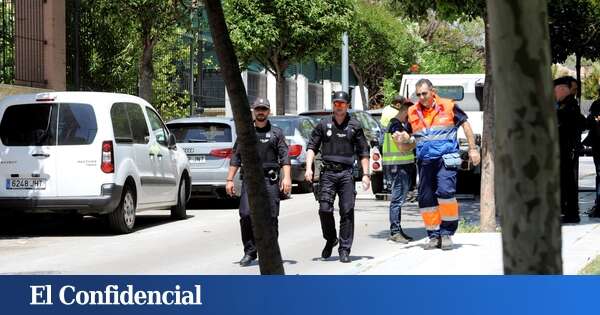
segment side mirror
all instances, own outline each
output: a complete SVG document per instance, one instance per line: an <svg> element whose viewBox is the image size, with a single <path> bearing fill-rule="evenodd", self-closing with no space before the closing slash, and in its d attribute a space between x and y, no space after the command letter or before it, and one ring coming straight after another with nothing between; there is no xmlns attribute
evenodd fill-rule
<svg viewBox="0 0 600 315"><path fill-rule="evenodd" d="M172 134L170 134L168 138L168 142L167 144L168 148L173 150L176 149L176 139L174 135Z"/></svg>

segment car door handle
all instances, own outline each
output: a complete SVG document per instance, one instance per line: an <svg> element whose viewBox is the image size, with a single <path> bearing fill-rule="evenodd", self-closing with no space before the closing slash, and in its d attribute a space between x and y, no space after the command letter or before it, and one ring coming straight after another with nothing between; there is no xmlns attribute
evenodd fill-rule
<svg viewBox="0 0 600 315"><path fill-rule="evenodd" d="M50 154L44 153L34 153L33 152L32 157L39 157L46 158L50 157Z"/></svg>

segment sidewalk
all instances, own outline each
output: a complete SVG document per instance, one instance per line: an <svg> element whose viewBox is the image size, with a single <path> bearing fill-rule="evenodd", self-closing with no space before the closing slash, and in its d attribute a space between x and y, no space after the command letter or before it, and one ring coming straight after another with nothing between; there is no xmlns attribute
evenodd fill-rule
<svg viewBox="0 0 600 315"><path fill-rule="evenodd" d="M427 240L421 239L406 245L399 245L385 255L356 266L349 274L386 275L394 274L407 275L499 275L503 274L501 233L458 233L453 238L456 247L450 251L432 250L427 252L422 248ZM580 185L579 202L582 221L576 225L563 225L562 230L563 273L569 275L575 275L590 261L600 254L600 219L591 219L583 213L593 206L595 195L594 189L595 181L595 175L591 158L581 158L579 187ZM461 205L461 217L474 224L478 224L479 218L479 200L462 200ZM414 212L415 205L407 205L403 211ZM368 198L364 192L361 197Z"/></svg>

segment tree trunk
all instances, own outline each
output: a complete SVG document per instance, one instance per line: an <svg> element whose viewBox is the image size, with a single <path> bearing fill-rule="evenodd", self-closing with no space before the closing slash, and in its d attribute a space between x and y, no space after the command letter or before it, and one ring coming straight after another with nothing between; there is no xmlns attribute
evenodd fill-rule
<svg viewBox="0 0 600 315"><path fill-rule="evenodd" d="M153 62L153 50L157 40L152 39L148 31L147 34L142 36L143 46L142 56L141 57L139 67L139 88L138 95L142 98L151 103L153 95L152 84L154 75Z"/></svg>
<svg viewBox="0 0 600 315"><path fill-rule="evenodd" d="M492 54L494 83L497 91L503 91L496 94L496 165L499 171L496 181L498 207L502 210L502 228L504 273L509 274L562 274L560 213L559 202L559 159L557 122L553 104L550 62L550 51L546 0L509 0L501 1L487 0L487 8L490 24L490 45Z"/></svg>
<svg viewBox="0 0 600 315"><path fill-rule="evenodd" d="M281 71L276 73L276 114L279 115L285 115L285 96L286 80L283 71L285 70L279 70Z"/></svg>
<svg viewBox="0 0 600 315"><path fill-rule="evenodd" d="M352 70L358 81L359 85L361 98L363 106L363 109L367 110L369 107L368 103L367 98L364 91L364 81L363 77L359 74L355 65L351 63L350 66Z"/></svg>
<svg viewBox="0 0 600 315"><path fill-rule="evenodd" d="M482 146L481 150L482 154L481 171L480 206L480 227L482 232L494 232L496 229L496 216L494 186L494 102L495 103L493 83L491 54L489 44L490 40L489 27L489 22L486 16L485 21L485 45L486 73L482 107L483 113L483 123Z"/></svg>
<svg viewBox="0 0 600 315"><path fill-rule="evenodd" d="M257 245L260 270L261 274L285 274L276 234L271 221L271 210L265 185L263 172L256 149L258 141L252 122L252 117L249 109L247 96L233 45L226 25L220 0L204 0L216 52L232 107L233 114L236 127L237 139L241 152L244 176L244 183L247 190L254 235Z"/></svg>

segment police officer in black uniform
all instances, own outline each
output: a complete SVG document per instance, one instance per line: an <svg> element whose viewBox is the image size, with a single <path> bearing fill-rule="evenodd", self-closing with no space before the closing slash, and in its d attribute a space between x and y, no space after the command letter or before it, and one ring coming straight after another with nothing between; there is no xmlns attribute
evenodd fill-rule
<svg viewBox="0 0 600 315"><path fill-rule="evenodd" d="M370 179L368 172L369 166L369 146L360 123L347 112L350 101L349 96L345 91L334 92L333 101L333 116L329 118L323 118L313 131L307 149L305 180L312 181L313 175L312 165L316 153L320 150L323 162L321 169L318 198L319 202L319 213L323 235L326 243L321 255L322 258L330 258L333 249L338 243L333 212L333 205L336 194L339 198L340 217L339 250L339 260L345 263L350 262L349 256L353 240L354 228L355 183L353 173L353 166L356 155L360 160L363 172L362 181L364 190L369 189Z"/></svg>
<svg viewBox="0 0 600 315"><path fill-rule="evenodd" d="M280 198L278 193L282 191L287 194L291 191L291 171L290 160L288 156L288 147L285 141L285 137L281 129L272 125L268 119L270 112L270 105L267 99L259 98L252 105L255 120L254 123L258 140L257 150L263 167L265 179L265 183L271 204L272 214L272 224L274 225L276 233L278 233L278 219ZM244 250L244 255L239 264L242 266L249 266L251 262L257 258L257 251L253 233L247 192L245 188L245 184L242 184L239 210L241 233ZM226 188L227 193L232 196L235 194L233 179L241 164L241 156L236 143L234 146L227 179ZM283 168L283 177L280 182L279 176L280 174L280 167Z"/></svg>

